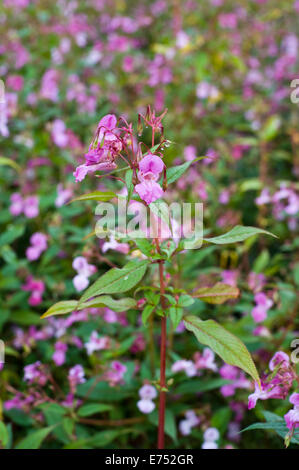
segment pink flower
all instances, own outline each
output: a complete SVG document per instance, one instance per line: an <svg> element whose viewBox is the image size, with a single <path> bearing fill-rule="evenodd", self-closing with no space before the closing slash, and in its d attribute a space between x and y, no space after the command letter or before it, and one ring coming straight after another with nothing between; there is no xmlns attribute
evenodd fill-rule
<svg viewBox="0 0 299 470"><path fill-rule="evenodd" d="M217 371L217 366L215 362L215 356L214 352L210 349L205 347L202 354L198 352L194 354L194 360L196 369L209 369L213 371Z"/></svg>
<svg viewBox="0 0 299 470"><path fill-rule="evenodd" d="M223 282L233 287L235 287L237 284L238 275L238 271L236 270L223 270L221 274Z"/></svg>
<svg viewBox="0 0 299 470"><path fill-rule="evenodd" d="M82 366L80 365L76 365L70 369L68 374L68 378L70 385L71 389L74 390L76 386L85 382L86 382L84 370Z"/></svg>
<svg viewBox="0 0 299 470"><path fill-rule="evenodd" d="M37 362L28 365L24 367L24 381L26 381L30 383L30 384L35 383L39 384L39 385L43 386L47 383L48 379L47 375L44 370L44 367L39 360Z"/></svg>
<svg viewBox="0 0 299 470"><path fill-rule="evenodd" d="M140 411L145 414L148 414L152 412L155 408L155 403L151 400L146 399L142 399L137 402L137 406Z"/></svg>
<svg viewBox="0 0 299 470"><path fill-rule="evenodd" d="M192 409L185 412L185 419L179 422L179 429L182 435L189 435L191 432L193 427L197 426L200 422L200 420Z"/></svg>
<svg viewBox="0 0 299 470"><path fill-rule="evenodd" d="M72 189L68 188L64 189L62 185L63 184L58 184L57 189L57 197L55 201L55 205L56 207L60 207L70 200L72 198L73 194L73 193Z"/></svg>
<svg viewBox="0 0 299 470"><path fill-rule="evenodd" d="M122 149L122 142L118 135L118 129L116 128L117 122L116 116L112 115L105 115L100 121L98 125L96 136L90 146L88 151L85 155L86 163L77 167L74 173L73 173L76 179L76 183L82 181L88 173L92 173L98 171L112 170L118 167L114 161Z"/></svg>
<svg viewBox="0 0 299 470"><path fill-rule="evenodd" d="M84 345L87 351L88 356L89 355L93 354L94 351L104 350L109 348L110 346L110 338L106 336L99 337L97 332L93 331L87 343Z"/></svg>
<svg viewBox="0 0 299 470"><path fill-rule="evenodd" d="M251 385L250 381L246 379L245 374L237 368L229 364L225 364L225 365L221 367L219 371L222 378L233 382L229 384L223 385L220 389L221 394L225 397L232 396L235 394L235 390L239 388L244 389L250 389Z"/></svg>
<svg viewBox="0 0 299 470"><path fill-rule="evenodd" d="M193 361L190 361L182 359L177 361L172 365L171 369L173 373L184 371L188 377L190 377L195 376L197 372L196 367Z"/></svg>
<svg viewBox="0 0 299 470"><path fill-rule="evenodd" d="M10 212L13 216L17 216L21 214L23 211L23 199L20 193L13 193L10 198L11 202L10 209L9 207Z"/></svg>
<svg viewBox="0 0 299 470"><path fill-rule="evenodd" d="M121 243L117 242L113 236L110 236L110 240L108 242L104 242L102 246L102 252L104 253L111 249L117 251L121 253L126 254L128 253L130 248L129 244L125 243Z"/></svg>
<svg viewBox="0 0 299 470"><path fill-rule="evenodd" d="M11 202L10 209L9 207L10 212L13 216L17 216L23 213L28 218L33 218L37 216L39 212L38 208L39 200L37 196L33 195L34 196L29 196L23 199L20 193L13 193L10 198Z"/></svg>
<svg viewBox="0 0 299 470"><path fill-rule="evenodd" d="M139 167L138 178L140 183L135 186L136 191L142 200L149 204L160 198L164 193L161 187L157 182L158 179L165 166L161 158L155 155L151 154L147 154L139 163Z"/></svg>
<svg viewBox="0 0 299 470"><path fill-rule="evenodd" d="M264 321L267 317L267 311L272 307L273 303L273 301L267 298L266 294L262 292L257 293L254 298L256 305L253 309L251 313L254 320L257 323Z"/></svg>
<svg viewBox="0 0 299 470"><path fill-rule="evenodd" d="M157 397L157 393L156 388L148 384L144 384L139 391L139 395L141 399L137 402L137 406L142 413L147 414L151 413L155 408L155 404L152 400Z"/></svg>
<svg viewBox="0 0 299 470"><path fill-rule="evenodd" d="M43 281L39 280L34 280L32 276L30 276L26 279L26 283L22 286L22 290L31 292L28 303L32 306L36 306L40 304L42 301L42 295L45 289L45 287Z"/></svg>
<svg viewBox="0 0 299 470"><path fill-rule="evenodd" d="M33 195L34 196L29 196L25 198L23 202L24 204L23 208L24 214L27 218L32 218L36 217L39 213L39 207L38 209L39 204L39 200L37 196Z"/></svg>
<svg viewBox="0 0 299 470"><path fill-rule="evenodd" d="M289 399L290 403L294 405L294 408L284 415L284 418L286 422L286 424L289 430L292 431L296 428L299 427L299 393L293 393L290 397Z"/></svg>
<svg viewBox="0 0 299 470"><path fill-rule="evenodd" d="M65 354L67 350L67 346L66 344L59 341L55 343L55 351L52 357L53 360L57 366L60 366L64 364L65 362Z"/></svg>
<svg viewBox="0 0 299 470"><path fill-rule="evenodd" d="M89 281L88 277L89 277L96 272L96 268L94 265L88 264L87 260L84 257L80 256L75 258L72 264L73 268L77 271L78 274L74 277L73 282L75 289L79 292L83 290L89 285Z"/></svg>
<svg viewBox="0 0 299 470"><path fill-rule="evenodd" d="M114 386L118 384L122 384L123 382L124 374L126 373L127 369L125 365L118 361L113 361L110 366L111 368L105 375L107 380L109 381L110 386Z"/></svg>
<svg viewBox="0 0 299 470"><path fill-rule="evenodd" d="M26 256L29 261L33 261L38 259L40 257L41 253L47 249L47 236L39 232L37 232L31 236L30 240L31 246L27 248L26 252Z"/></svg>

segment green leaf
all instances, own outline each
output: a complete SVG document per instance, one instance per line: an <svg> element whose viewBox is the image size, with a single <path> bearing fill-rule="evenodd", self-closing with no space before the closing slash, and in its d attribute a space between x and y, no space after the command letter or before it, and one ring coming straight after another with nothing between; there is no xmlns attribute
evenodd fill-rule
<svg viewBox="0 0 299 470"><path fill-rule="evenodd" d="M136 308L136 300L129 298L125 298L117 300L112 298L111 296L107 296L99 296L89 301L83 303L79 305L77 300L63 301L57 303L52 306L43 314L41 318L45 318L56 315L60 315L72 312L76 310L81 310L86 308L103 307L108 307L117 312L123 312L132 308Z"/></svg>
<svg viewBox="0 0 299 470"><path fill-rule="evenodd" d="M184 294L179 297L178 304L179 307L187 307L193 304L194 303L194 299L189 295Z"/></svg>
<svg viewBox="0 0 299 470"><path fill-rule="evenodd" d="M206 156L200 156L202 157L198 157L191 161L188 161L180 165L168 168L166 172L167 179L167 183L170 184L172 183L181 177L193 163L194 163L205 158L210 158Z"/></svg>
<svg viewBox="0 0 299 470"><path fill-rule="evenodd" d="M6 228L8 229L0 235L0 247L11 243L18 238L22 236L25 230L25 226L21 225L10 225Z"/></svg>
<svg viewBox="0 0 299 470"><path fill-rule="evenodd" d="M50 426L43 429L36 431L30 433L15 446L15 449L38 449L41 445L43 441L53 429L54 427L55 426Z"/></svg>
<svg viewBox="0 0 299 470"><path fill-rule="evenodd" d="M90 286L80 299L79 304L80 304L92 297L105 293L109 294L125 292L129 290L137 284L143 277L150 261L148 260L144 260L140 261L131 261L121 269L117 268L112 268L102 276L93 284Z"/></svg>
<svg viewBox="0 0 299 470"><path fill-rule="evenodd" d="M3 449L4 448L6 447L8 443L9 437L8 431L5 425L1 420L0 422L0 445Z"/></svg>
<svg viewBox="0 0 299 470"><path fill-rule="evenodd" d="M260 383L259 376L252 358L245 345L239 339L213 320L203 321L194 316L187 316L184 320L185 327L194 333L199 342L209 347L227 363L240 368L246 372L256 381Z"/></svg>
<svg viewBox="0 0 299 470"><path fill-rule="evenodd" d="M151 314L155 308L155 305L148 305L150 304L146 305L142 312L142 323L145 325Z"/></svg>
<svg viewBox="0 0 299 470"><path fill-rule="evenodd" d="M281 124L281 120L279 116L277 115L273 115L268 119L260 132L260 137L261 141L266 142L273 140L276 136L279 130Z"/></svg>
<svg viewBox="0 0 299 470"><path fill-rule="evenodd" d="M152 244L148 239L144 238L137 238L134 240L137 247L140 251L148 257L152 257L155 252L154 246Z"/></svg>
<svg viewBox="0 0 299 470"><path fill-rule="evenodd" d="M175 330L181 321L183 316L183 308L182 308L178 306L173 306L169 308L169 312L170 318L172 322L173 326L173 327Z"/></svg>
<svg viewBox="0 0 299 470"><path fill-rule="evenodd" d="M95 191L94 192L88 193L75 198L71 200L68 204L69 204L76 201L85 201L89 200L98 201L108 201L112 199L117 196L114 192L108 191L110 192Z"/></svg>
<svg viewBox="0 0 299 470"><path fill-rule="evenodd" d="M56 315L60 315L72 312L72 311L76 310L78 304L78 300L71 300L67 301L62 301L55 304L50 307L41 317L41 318L45 318Z"/></svg>
<svg viewBox="0 0 299 470"><path fill-rule="evenodd" d="M261 234L265 234L277 238L274 234L265 230L254 227L248 226L240 226L238 225L228 232L222 235L216 237L208 238L204 238L204 241L215 244L225 244L234 243L246 240L248 238L254 235Z"/></svg>
<svg viewBox="0 0 299 470"><path fill-rule="evenodd" d="M113 299L112 297L107 295L106 295L96 297L95 298L80 305L77 310L79 310L86 308L95 307L104 307L104 306L108 307L116 312L123 312L132 309L136 308L137 304L136 300L132 298Z"/></svg>
<svg viewBox="0 0 299 470"><path fill-rule="evenodd" d="M78 416L83 417L84 417L103 412L112 410L113 408L111 405L105 404L90 403L85 405L81 406L78 411Z"/></svg>
<svg viewBox="0 0 299 470"><path fill-rule="evenodd" d="M193 293L193 297L199 298L201 300L211 304L221 304L230 299L234 299L238 297L239 293L239 288L235 287L219 282L212 287L203 287L199 289Z"/></svg>
<svg viewBox="0 0 299 470"><path fill-rule="evenodd" d="M169 409L166 409L165 416L165 433L172 438L174 442L177 442L177 430L176 426L174 413ZM153 425L158 426L158 410L153 410L155 411L150 414L149 415L149 420Z"/></svg>
<svg viewBox="0 0 299 470"><path fill-rule="evenodd" d="M13 168L19 172L21 172L21 168L15 161L5 157L0 157L0 166L4 166L5 165L9 166Z"/></svg>
<svg viewBox="0 0 299 470"><path fill-rule="evenodd" d="M125 178L127 189L128 190L127 201L129 203L132 197L133 192L134 190L134 186L132 181L133 177L133 171L134 170L130 169L126 171Z"/></svg>

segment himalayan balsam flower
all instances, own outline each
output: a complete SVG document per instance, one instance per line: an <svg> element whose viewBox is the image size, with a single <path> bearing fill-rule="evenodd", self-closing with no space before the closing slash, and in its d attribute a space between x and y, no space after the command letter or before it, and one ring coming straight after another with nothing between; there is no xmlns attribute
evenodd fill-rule
<svg viewBox="0 0 299 470"><path fill-rule="evenodd" d="M139 391L139 395L141 399L137 402L137 406L142 413L147 414L151 413L155 408L155 404L152 400L157 397L157 393L156 389L152 385L146 384L144 385L143 385Z"/></svg>
<svg viewBox="0 0 299 470"><path fill-rule="evenodd" d="M294 408L291 410L286 414L284 416L285 421L288 428L292 433L295 428L299 427L299 393L293 393L290 397L289 399L290 403L294 405Z"/></svg>
<svg viewBox="0 0 299 470"><path fill-rule="evenodd" d="M78 274L74 277L73 282L75 289L79 292L85 289L89 284L89 277L96 272L96 268L94 265L88 264L87 260L82 256L78 256L80 257L77 257L73 260L72 267L76 270Z"/></svg>
<svg viewBox="0 0 299 470"><path fill-rule="evenodd" d="M38 197L34 195L24 198L18 193L13 193L10 198L11 202L10 209L9 207L10 212L13 216L17 216L23 213L27 218L35 218L39 213L39 201Z"/></svg>
<svg viewBox="0 0 299 470"><path fill-rule="evenodd" d="M273 303L273 301L267 298L266 294L262 292L257 293L254 298L256 305L253 309L251 313L254 320L257 323L264 321L267 317L267 311L272 307Z"/></svg>
<svg viewBox="0 0 299 470"><path fill-rule="evenodd" d="M26 381L31 384L36 383L42 386L43 386L47 383L48 379L47 375L44 370L44 367L39 360L37 362L28 365L24 367L24 381Z"/></svg>
<svg viewBox="0 0 299 470"><path fill-rule="evenodd" d="M219 431L215 428L209 428L204 432L203 439L204 437L204 441L201 447L203 449L217 449L218 447L218 445L216 441L219 439Z"/></svg>
<svg viewBox="0 0 299 470"><path fill-rule="evenodd" d="M85 155L86 163L77 167L74 173L77 182L82 181L88 173L92 172L93 173L97 171L112 170L118 167L114 161L122 149L121 139L118 137L117 120L116 116L112 115L106 115L100 120L97 130L96 138L91 144L88 151Z"/></svg>
<svg viewBox="0 0 299 470"><path fill-rule="evenodd" d="M22 290L31 292L28 303L32 306L36 306L39 305L42 301L42 295L45 289L45 287L43 281L39 280L35 280L32 276L30 276L26 279L26 283L22 286Z"/></svg>
<svg viewBox="0 0 299 470"><path fill-rule="evenodd" d="M191 432L193 427L197 426L200 422L200 420L197 416L193 410L188 410L185 414L185 419L179 422L179 429L182 435L189 435Z"/></svg>
<svg viewBox="0 0 299 470"><path fill-rule="evenodd" d="M57 366L60 366L64 364L65 362L65 354L67 350L67 345L64 343L60 341L57 341L54 347L55 347L55 351L52 357L53 360Z"/></svg>
<svg viewBox="0 0 299 470"><path fill-rule="evenodd" d="M70 369L68 374L68 378L70 385L71 389L73 389L78 385L83 383L86 381L85 376L84 370L82 366L80 365L76 365Z"/></svg>
<svg viewBox="0 0 299 470"><path fill-rule="evenodd" d="M292 385L295 378L295 375L291 367L288 355L281 351L278 351L270 361L269 366L271 373L269 377L265 376L261 379L261 387L255 382L255 392L248 397L248 409L251 409L255 407L258 399L265 400L270 398L285 399Z"/></svg>
<svg viewBox="0 0 299 470"><path fill-rule="evenodd" d="M106 336L99 337L97 332L93 331L87 343L84 345L87 351L88 356L89 355L93 354L94 351L104 350L109 348L110 344L110 338Z"/></svg>
<svg viewBox="0 0 299 470"><path fill-rule="evenodd" d="M30 240L31 246L28 247L26 251L26 256L29 261L33 261L38 259L40 257L41 253L47 249L47 236L42 233L38 232L36 232L31 236Z"/></svg>
<svg viewBox="0 0 299 470"><path fill-rule="evenodd" d="M161 158L155 155L151 154L147 154L139 163L139 167L138 178L140 183L135 186L136 191L142 200L149 204L162 197L163 191L161 187L157 182L165 166Z"/></svg>

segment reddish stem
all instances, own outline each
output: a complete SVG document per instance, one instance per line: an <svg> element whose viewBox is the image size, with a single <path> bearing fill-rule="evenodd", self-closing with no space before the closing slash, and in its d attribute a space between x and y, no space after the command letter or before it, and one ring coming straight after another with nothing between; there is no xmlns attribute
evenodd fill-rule
<svg viewBox="0 0 299 470"><path fill-rule="evenodd" d="M161 305L163 310L163 316L161 319L161 333L160 356L160 385L159 408L159 413L158 436L158 449L164 449L164 442L165 438L164 434L165 420L166 394L165 388L166 388L166 343L167 331L166 329L167 323L165 311L166 310L164 293L165 295L164 274L164 264L162 259L159 264L160 288L161 301Z"/></svg>

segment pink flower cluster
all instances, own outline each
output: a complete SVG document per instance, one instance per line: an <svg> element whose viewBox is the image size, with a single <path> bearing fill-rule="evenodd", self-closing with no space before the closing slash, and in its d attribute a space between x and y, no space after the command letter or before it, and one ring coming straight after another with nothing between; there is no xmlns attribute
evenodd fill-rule
<svg viewBox="0 0 299 470"><path fill-rule="evenodd" d="M74 277L73 282L75 289L79 292L85 289L89 284L89 277L96 272L96 268L94 265L88 264L87 260L82 256L78 256L80 257L77 257L73 260L72 267L76 270L78 274Z"/></svg>
<svg viewBox="0 0 299 470"><path fill-rule="evenodd" d="M55 346L54 345L55 351L52 357L52 358L56 365L59 366L63 365L65 363L67 347L67 344L64 343L60 341L56 341Z"/></svg>
<svg viewBox="0 0 299 470"><path fill-rule="evenodd" d="M188 377L192 377L196 375L200 375L200 370L204 369L208 369L213 371L217 371L217 366L215 362L215 356L213 351L208 348L204 348L203 353L196 352L194 356L194 361L182 359L177 361L172 365L171 369L173 373L184 371Z"/></svg>
<svg viewBox="0 0 299 470"><path fill-rule="evenodd" d="M32 218L36 217L39 213L39 200L36 195L28 196L24 198L18 193L13 193L10 198L11 202L10 209L9 207L10 212L13 216L17 216L23 213L28 218Z"/></svg>
<svg viewBox="0 0 299 470"><path fill-rule="evenodd" d="M36 232L31 236L30 240L31 246L28 247L26 251L26 256L29 261L33 261L38 259L40 257L41 253L47 249L47 237L44 233Z"/></svg>
<svg viewBox="0 0 299 470"><path fill-rule="evenodd" d="M85 155L86 163L77 167L74 173L77 182L82 181L88 173L93 172L107 170L112 170L117 167L115 160L122 149L122 142L118 135L117 120L115 115L110 114L103 117L100 121L97 129L96 136L90 146L88 151Z"/></svg>
<svg viewBox="0 0 299 470"><path fill-rule="evenodd" d="M22 286L22 290L31 292L28 303L32 306L36 306L39 305L42 301L42 295L45 289L45 287L43 281L39 280L35 280L32 276L28 276L27 280L26 278L26 283Z"/></svg>
<svg viewBox="0 0 299 470"><path fill-rule="evenodd" d="M255 392L248 397L248 409L251 409L255 407L258 399L265 400L270 398L285 399L292 385L295 378L295 374L290 365L289 355L281 351L278 351L269 362L269 368L272 373L268 377L264 376L261 381L261 388L256 382L255 387Z"/></svg>

